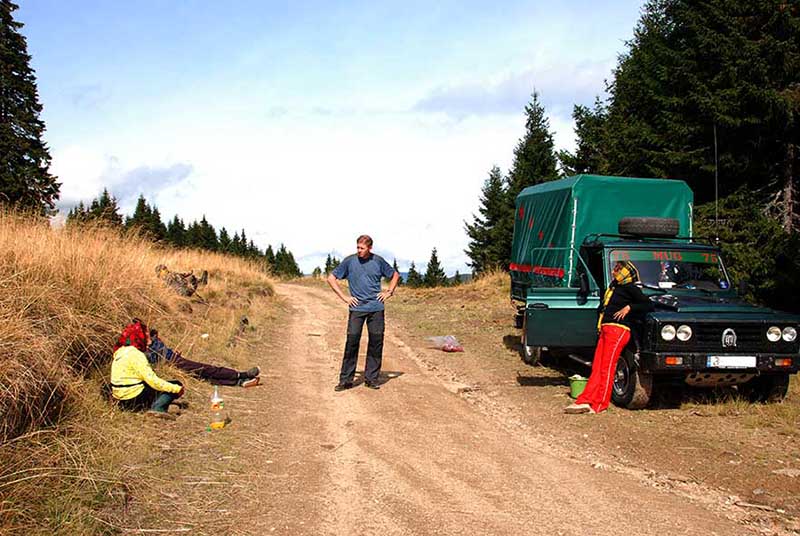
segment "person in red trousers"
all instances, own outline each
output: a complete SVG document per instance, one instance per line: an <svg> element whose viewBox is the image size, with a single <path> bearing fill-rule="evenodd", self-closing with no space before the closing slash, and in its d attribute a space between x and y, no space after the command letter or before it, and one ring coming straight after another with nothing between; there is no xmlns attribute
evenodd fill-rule
<svg viewBox="0 0 800 536"><path fill-rule="evenodd" d="M634 264L629 261L620 261L615 264L612 273L613 279L605 292L598 322L599 336L592 364L592 372L584 390L574 403L564 409L567 414L599 413L607 409L610 402L617 362L631 335L631 321L651 310L653 305L636 284L639 280L639 274Z"/></svg>

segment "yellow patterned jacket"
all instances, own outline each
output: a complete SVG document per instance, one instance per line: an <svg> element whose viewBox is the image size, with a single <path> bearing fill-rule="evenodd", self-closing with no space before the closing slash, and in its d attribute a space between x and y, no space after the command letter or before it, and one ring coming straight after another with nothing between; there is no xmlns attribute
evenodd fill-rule
<svg viewBox="0 0 800 536"><path fill-rule="evenodd" d="M166 381L157 376L148 362L145 354L132 346L123 346L114 353L111 369L112 396L119 400L129 400L139 395L144 389L145 383L157 391L176 393L180 392L181 386Z"/></svg>

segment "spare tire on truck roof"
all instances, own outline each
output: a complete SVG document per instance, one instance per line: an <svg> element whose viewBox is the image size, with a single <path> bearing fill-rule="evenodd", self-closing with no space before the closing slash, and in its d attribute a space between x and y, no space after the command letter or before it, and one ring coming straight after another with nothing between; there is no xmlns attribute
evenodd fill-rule
<svg viewBox="0 0 800 536"><path fill-rule="evenodd" d="M654 237L674 237L678 235L679 231L679 220L672 218L644 217L626 217L618 221L618 230L619 234L628 235L640 235Z"/></svg>

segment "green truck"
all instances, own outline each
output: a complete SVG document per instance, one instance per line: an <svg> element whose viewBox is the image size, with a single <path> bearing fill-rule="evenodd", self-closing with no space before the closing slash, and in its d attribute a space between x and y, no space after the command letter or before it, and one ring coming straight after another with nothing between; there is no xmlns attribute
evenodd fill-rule
<svg viewBox="0 0 800 536"><path fill-rule="evenodd" d="M639 269L643 291L656 306L636 328L618 363L612 396L614 404L632 409L645 408L658 388L680 392L683 386L734 386L754 401L774 401L786 397L790 376L800 369L799 316L752 305L743 301L731 281L718 247L710 240L694 239L692 226L693 194L684 181L580 175L525 188L517 197L511 264L511 297L518 305L515 323L521 330L522 356L525 363L569 359L590 367L597 336L598 306L616 260L631 260Z"/></svg>

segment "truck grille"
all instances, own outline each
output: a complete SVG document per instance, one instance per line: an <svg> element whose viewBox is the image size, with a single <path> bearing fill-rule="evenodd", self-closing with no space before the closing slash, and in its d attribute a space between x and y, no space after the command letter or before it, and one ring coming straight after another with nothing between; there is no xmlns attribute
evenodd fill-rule
<svg viewBox="0 0 800 536"><path fill-rule="evenodd" d="M767 340L766 335L768 325L756 323L718 322L696 322L685 322L692 328L693 336L689 341L683 342L676 339L668 342L663 340L659 334L663 323L655 323L654 329L648 330L654 350L658 352L711 352L739 354L744 353L798 353L798 341L790 342L780 341L773 343ZM736 346L725 347L722 343L723 333L728 328L734 329L737 337ZM680 323L672 323L677 327Z"/></svg>

